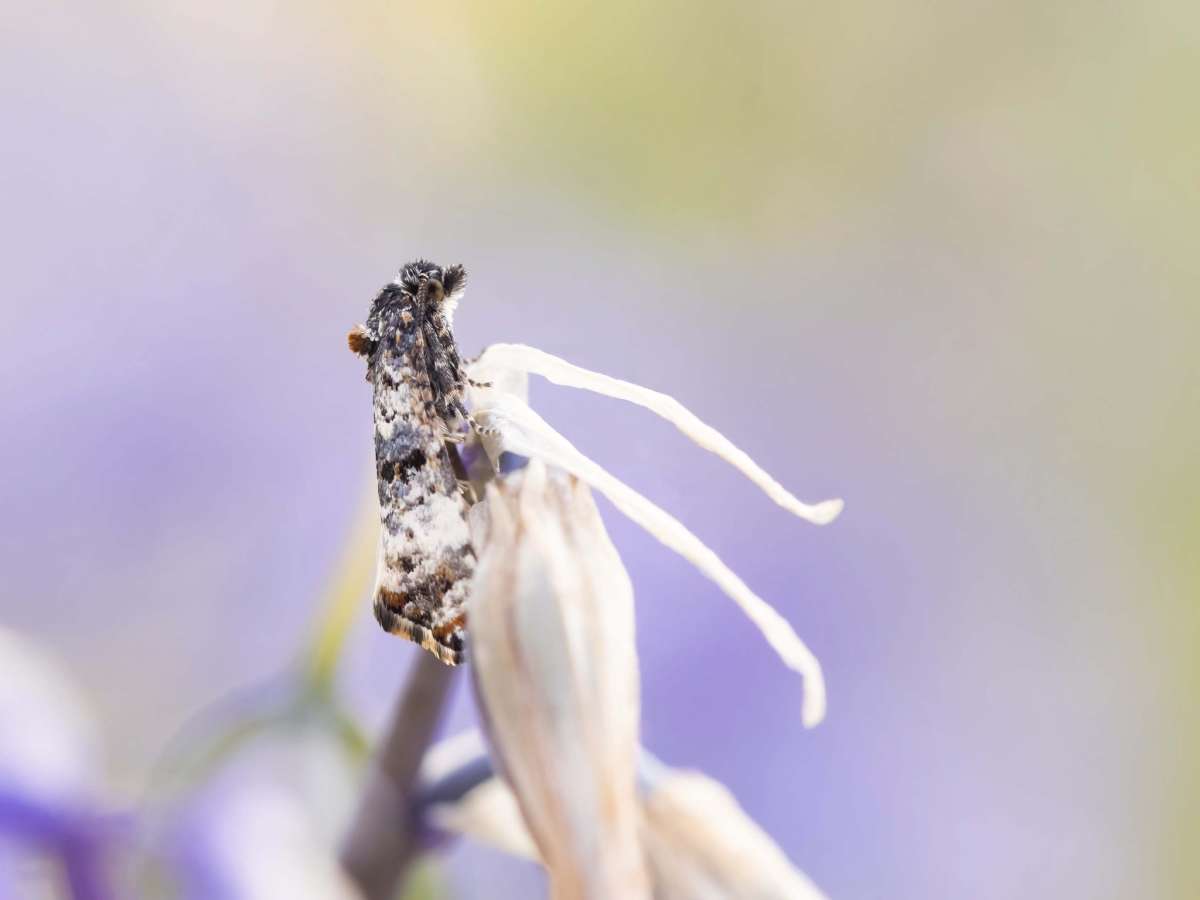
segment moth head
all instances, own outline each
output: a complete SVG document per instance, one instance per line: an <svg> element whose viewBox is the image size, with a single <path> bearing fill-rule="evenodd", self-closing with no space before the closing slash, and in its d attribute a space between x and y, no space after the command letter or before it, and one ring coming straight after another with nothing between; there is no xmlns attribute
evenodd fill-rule
<svg viewBox="0 0 1200 900"><path fill-rule="evenodd" d="M424 259L419 259L402 267L394 280L383 288L372 303L366 324L358 326L350 333L348 339L351 351L369 358L377 345L384 327L398 318L402 322L423 319L432 312L440 313L448 324L452 324L453 315L465 286L466 276L465 269L459 264L443 267Z"/></svg>
<svg viewBox="0 0 1200 900"><path fill-rule="evenodd" d="M447 301L456 302L459 298L465 285L466 275L462 265L443 266L421 259L403 266L394 282L417 301L429 304L440 304Z"/></svg>
<svg viewBox="0 0 1200 900"><path fill-rule="evenodd" d="M444 316L448 323L452 323L454 313L465 286L466 278L465 268L459 264L443 267L422 259L406 265L401 269L394 283L410 296L415 305L428 312L436 310Z"/></svg>

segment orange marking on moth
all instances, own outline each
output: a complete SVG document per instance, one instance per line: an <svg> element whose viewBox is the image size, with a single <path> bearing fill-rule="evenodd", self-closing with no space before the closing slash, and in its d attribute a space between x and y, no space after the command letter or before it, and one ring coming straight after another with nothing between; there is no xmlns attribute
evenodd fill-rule
<svg viewBox="0 0 1200 900"><path fill-rule="evenodd" d="M371 340L365 329L361 324L353 328L349 333L347 337L349 349L356 354L361 355L369 355L371 348Z"/></svg>
<svg viewBox="0 0 1200 900"><path fill-rule="evenodd" d="M446 623L432 630L433 635L440 640L448 638L456 629L465 629L466 625L466 616L465 613L458 616Z"/></svg>
<svg viewBox="0 0 1200 900"><path fill-rule="evenodd" d="M396 612L402 611L407 600L407 595L385 588L379 588L379 596L388 607Z"/></svg>

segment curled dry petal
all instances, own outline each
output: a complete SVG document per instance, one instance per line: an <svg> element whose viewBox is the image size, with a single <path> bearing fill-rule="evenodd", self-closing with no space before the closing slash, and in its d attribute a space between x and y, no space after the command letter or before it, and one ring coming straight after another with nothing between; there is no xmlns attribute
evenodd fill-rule
<svg viewBox="0 0 1200 900"><path fill-rule="evenodd" d="M805 685L801 719L808 728L818 724L825 715L825 695L823 674L819 663L788 622L772 607L759 597L702 542L676 519L613 476L578 450L518 397L492 390L475 412L477 419L492 432L482 438L488 454L495 460L505 451L541 460L575 475L608 497L614 505L664 544L677 552L713 581L740 606L787 665L802 675Z"/></svg>
<svg viewBox="0 0 1200 900"><path fill-rule="evenodd" d="M537 849L530 838L513 794L501 779L494 777L495 769L487 755L486 743L479 731L471 730L446 739L430 748L421 764L419 779L429 823L442 831L468 835L484 844L518 857L540 862Z"/></svg>
<svg viewBox="0 0 1200 900"><path fill-rule="evenodd" d="M671 396L622 380L576 366L541 350L521 344L496 344L490 346L473 365L473 376L477 380L494 382L499 389L512 393L506 386L513 382L520 384L516 374L535 373L556 384L588 390L642 406L674 424L682 433L703 448L712 452L739 470L779 505L798 516L816 524L826 524L836 518L843 508L843 500L833 499L811 504L800 501L720 432L705 423Z"/></svg>
<svg viewBox="0 0 1200 900"><path fill-rule="evenodd" d="M674 771L661 781L645 799L645 850L655 887L655 900L824 900L825 895L802 873L796 869L766 833L748 817L725 787L700 773Z"/></svg>
<svg viewBox="0 0 1200 900"><path fill-rule="evenodd" d="M481 550L472 590L471 654L474 678L498 763L514 792L530 834L549 870L554 898L637 898L650 896L639 842L636 785L639 703L631 585L585 485L536 461L522 471L489 486L486 506L488 522L476 543Z"/></svg>
<svg viewBox="0 0 1200 900"><path fill-rule="evenodd" d="M643 782L641 797L641 840L656 900L824 900L825 896L803 873L796 869L769 836L747 815L724 786L702 774L671 769L653 761L654 777ZM501 779L492 777L475 784L456 797L445 797L429 811L438 826L463 834L518 857L540 862L540 857L525 828L514 795Z"/></svg>
<svg viewBox="0 0 1200 900"><path fill-rule="evenodd" d="M520 858L540 862L539 852L530 837L513 793L500 778L491 778L468 792L455 802L438 804L431 807L429 813L432 824L445 831L470 836L481 843Z"/></svg>

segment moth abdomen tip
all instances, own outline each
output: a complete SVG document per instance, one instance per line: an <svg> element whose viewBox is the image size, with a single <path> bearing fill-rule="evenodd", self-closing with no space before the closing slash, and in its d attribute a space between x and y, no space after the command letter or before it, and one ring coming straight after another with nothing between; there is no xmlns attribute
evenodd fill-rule
<svg viewBox="0 0 1200 900"><path fill-rule="evenodd" d="M409 640L432 654L445 665L456 666L466 662L465 646L459 629L444 635L443 629L436 629L420 624L396 609L405 607L405 598L403 594L381 587L376 594L374 610L377 621L387 633Z"/></svg>

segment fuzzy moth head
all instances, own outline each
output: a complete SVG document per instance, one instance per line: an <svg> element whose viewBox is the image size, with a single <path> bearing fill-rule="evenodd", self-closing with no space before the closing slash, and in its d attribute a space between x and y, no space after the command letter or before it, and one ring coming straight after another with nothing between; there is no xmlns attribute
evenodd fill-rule
<svg viewBox="0 0 1200 900"><path fill-rule="evenodd" d="M366 324L355 326L348 335L348 345L354 353L369 357L374 351L382 334L389 328L406 327L414 321L423 322L441 317L448 325L452 325L453 315L466 283L465 268L459 264L443 267L423 259L419 259L403 266L393 281L382 289L372 302Z"/></svg>
<svg viewBox="0 0 1200 900"><path fill-rule="evenodd" d="M446 300L458 300L465 285L466 275L462 265L453 265L444 268L426 260L420 259L402 267L393 283L415 298L423 296L427 302L440 303Z"/></svg>

